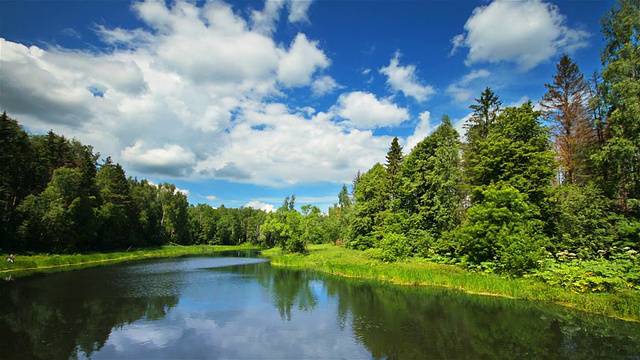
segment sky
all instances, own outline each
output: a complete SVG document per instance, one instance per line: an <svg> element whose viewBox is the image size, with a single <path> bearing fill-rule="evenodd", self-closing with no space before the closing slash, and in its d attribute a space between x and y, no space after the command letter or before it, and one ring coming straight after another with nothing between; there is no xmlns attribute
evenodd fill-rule
<svg viewBox="0 0 640 360"><path fill-rule="evenodd" d="M350 186L357 171L365 172L378 162L383 164L393 138L397 137L405 155L448 115L462 136L472 103L489 86L508 107L531 100L535 105L546 91L545 83L551 83L560 57L567 53L587 77L601 68L600 57L603 42L599 20L616 2L596 0L449 1L333 0L297 1L181 1L65 0L0 0L0 108L35 135L51 131L93 146L95 151L123 165L127 175L159 184L169 181L186 194L190 203L272 210L280 206L285 196L296 195L296 205L314 204L324 211L336 202L343 184Z"/></svg>

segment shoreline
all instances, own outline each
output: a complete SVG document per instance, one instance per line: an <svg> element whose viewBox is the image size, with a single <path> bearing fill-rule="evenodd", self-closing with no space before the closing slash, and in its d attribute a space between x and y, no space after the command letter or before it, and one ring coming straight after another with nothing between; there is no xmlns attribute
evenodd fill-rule
<svg viewBox="0 0 640 360"><path fill-rule="evenodd" d="M259 250L260 248L256 246L242 245L235 246L231 245L189 245L185 246L177 245L166 245L156 249L139 249L123 252L94 253L88 254L51 254L17 255L15 263L9 264L5 262L0 268L0 274L9 274L15 272L36 272L40 270L44 270L61 269L75 267L81 267L85 265L93 265L98 266L114 263L148 259L176 257L186 255L198 255L210 253L215 253L227 251L246 250Z"/></svg>
<svg viewBox="0 0 640 360"><path fill-rule="evenodd" d="M515 300L547 302L575 309L589 313L596 314L631 322L640 322L640 292L631 290L614 293L578 293L561 287L548 285L536 280L521 278L505 278L495 274L487 274L468 271L453 265L446 265L414 260L389 263L366 258L361 251L347 249L332 245L311 245L307 255L281 253L280 249L270 249L262 252L262 255L270 260L272 265L277 266L312 270L343 277L385 282L401 286L426 286L446 288L474 295L498 297Z"/></svg>

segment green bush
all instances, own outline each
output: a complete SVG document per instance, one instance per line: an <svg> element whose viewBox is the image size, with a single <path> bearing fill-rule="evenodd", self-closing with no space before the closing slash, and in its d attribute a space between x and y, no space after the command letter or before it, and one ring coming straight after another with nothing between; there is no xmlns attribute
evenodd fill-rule
<svg viewBox="0 0 640 360"><path fill-rule="evenodd" d="M407 237L401 234L393 233L389 233L384 235L380 242L379 248L382 250L382 260L388 262L392 262L403 259L409 256L412 250Z"/></svg>
<svg viewBox="0 0 640 360"><path fill-rule="evenodd" d="M457 242L456 255L472 267L488 262L496 262L496 268L502 272L513 275L521 275L537 267L544 256L544 248L549 241L542 233L543 223L534 217L536 213L526 201L527 197L512 186L505 184L499 184L476 189L476 198L481 199L468 210L468 217L458 229L446 235L447 242Z"/></svg>

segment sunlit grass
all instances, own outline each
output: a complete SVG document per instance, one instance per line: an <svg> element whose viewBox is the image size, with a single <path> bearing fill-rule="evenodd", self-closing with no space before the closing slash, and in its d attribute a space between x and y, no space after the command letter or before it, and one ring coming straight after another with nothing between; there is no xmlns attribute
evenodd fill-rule
<svg viewBox="0 0 640 360"><path fill-rule="evenodd" d="M159 248L135 250L119 252L80 254L55 254L17 255L13 264L5 261L9 254L3 254L3 258L0 264L0 273L8 273L16 271L31 270L39 270L53 268L68 267L92 264L96 265L143 259L173 257L187 255L195 255L234 250L257 249L257 247L248 245L235 246L215 245L196 245L188 246L168 245Z"/></svg>
<svg viewBox="0 0 640 360"><path fill-rule="evenodd" d="M468 271L452 265L437 264L414 259L403 262L388 263L366 258L363 252L332 245L314 245L309 247L308 255L294 254L284 254L278 249L263 251L264 256L270 258L272 265L316 270L341 276L385 281L402 285L447 287L475 294L498 296L516 299L551 302L590 312L628 320L640 321L640 293L636 291L622 291L614 293L579 293L559 287L548 285L534 279L512 278L502 277L496 274L487 274Z"/></svg>

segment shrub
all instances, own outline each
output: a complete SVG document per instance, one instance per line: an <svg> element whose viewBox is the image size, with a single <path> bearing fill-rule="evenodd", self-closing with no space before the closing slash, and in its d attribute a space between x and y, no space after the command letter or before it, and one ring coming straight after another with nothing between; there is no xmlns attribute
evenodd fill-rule
<svg viewBox="0 0 640 360"><path fill-rule="evenodd" d="M382 251L382 261L392 262L403 259L410 255L411 251L411 247L407 238L407 237L401 234L393 233L389 233L384 235L380 242L379 246Z"/></svg>

